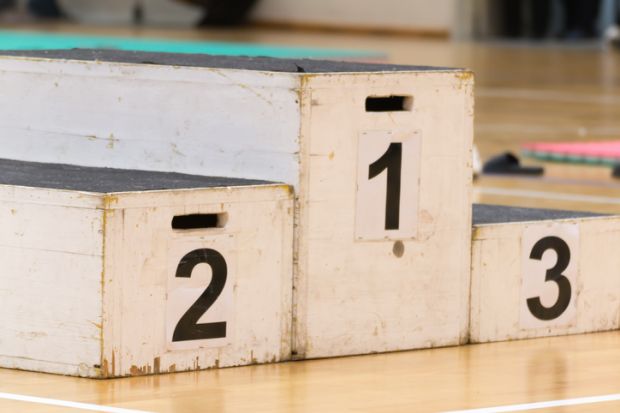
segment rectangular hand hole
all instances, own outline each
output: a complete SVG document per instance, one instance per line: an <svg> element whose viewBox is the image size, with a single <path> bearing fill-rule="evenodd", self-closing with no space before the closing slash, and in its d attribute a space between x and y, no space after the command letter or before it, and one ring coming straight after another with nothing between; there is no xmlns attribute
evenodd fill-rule
<svg viewBox="0 0 620 413"><path fill-rule="evenodd" d="M413 100L413 96L402 96L393 95L389 96L369 96L366 100L366 112L386 112L409 111L412 109Z"/></svg>
<svg viewBox="0 0 620 413"><path fill-rule="evenodd" d="M228 217L227 213L221 213L219 214L194 214L179 216L175 216L172 221L172 228L176 230L207 229L210 228L224 228L226 224Z"/></svg>

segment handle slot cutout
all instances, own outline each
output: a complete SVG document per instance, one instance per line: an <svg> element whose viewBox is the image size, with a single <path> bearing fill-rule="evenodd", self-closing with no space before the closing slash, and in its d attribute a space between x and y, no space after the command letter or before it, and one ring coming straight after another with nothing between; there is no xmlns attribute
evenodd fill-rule
<svg viewBox="0 0 620 413"><path fill-rule="evenodd" d="M413 104L413 96L395 95L391 95L389 96L370 96L366 98L365 107L367 112L394 112L411 111Z"/></svg>
<svg viewBox="0 0 620 413"><path fill-rule="evenodd" d="M228 213L220 213L218 214L194 214L178 216L174 217L171 224L173 230L188 230L199 229L220 228L224 228L228 220Z"/></svg>

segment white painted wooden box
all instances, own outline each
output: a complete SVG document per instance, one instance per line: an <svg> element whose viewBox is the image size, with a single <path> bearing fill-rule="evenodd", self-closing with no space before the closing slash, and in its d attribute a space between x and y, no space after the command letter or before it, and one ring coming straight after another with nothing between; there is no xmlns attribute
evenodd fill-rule
<svg viewBox="0 0 620 413"><path fill-rule="evenodd" d="M83 165L157 170L282 181L295 186L297 203L295 240L294 351L298 358L335 356L459 344L467 338L469 269L471 238L471 159L473 104L473 76L469 71L441 68L326 62L78 50L46 52L16 52L0 57L0 106L6 108L0 118L0 140L5 156L22 160L75 163Z"/></svg>
<svg viewBox="0 0 620 413"><path fill-rule="evenodd" d="M574 212L481 205L475 205L472 262L471 315L471 342L488 342L611 330L620 328L620 255L616 252L620 241L620 216L609 216Z"/></svg>
<svg viewBox="0 0 620 413"><path fill-rule="evenodd" d="M0 160L0 315L0 367L101 378L159 373L279 361L291 358L293 199L290 186L226 178L68 166Z"/></svg>

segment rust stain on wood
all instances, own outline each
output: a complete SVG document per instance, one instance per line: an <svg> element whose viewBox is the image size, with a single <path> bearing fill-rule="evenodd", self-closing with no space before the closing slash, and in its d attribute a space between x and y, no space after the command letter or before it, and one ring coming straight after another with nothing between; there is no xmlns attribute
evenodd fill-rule
<svg viewBox="0 0 620 413"><path fill-rule="evenodd" d="M141 376L151 374L151 366L145 366L139 367L135 365L132 365L130 369L130 375L133 376Z"/></svg>
<svg viewBox="0 0 620 413"><path fill-rule="evenodd" d="M109 149L114 149L116 143L120 142L120 140L116 138L115 138L114 134L111 133L107 139L108 143L106 146Z"/></svg>
<svg viewBox="0 0 620 413"><path fill-rule="evenodd" d="M101 369L100 371L103 378L107 378L110 377L109 370L109 365L108 360L104 358L102 362Z"/></svg>
<svg viewBox="0 0 620 413"><path fill-rule="evenodd" d="M465 71L459 71L455 73L455 77L461 81L466 82L470 81L474 79L474 72L467 70L463 70Z"/></svg>
<svg viewBox="0 0 620 413"><path fill-rule="evenodd" d="M460 71L455 73L454 76L459 80L458 89L462 89L466 87L470 87L473 83L474 79L474 74L472 71L466 70L464 71Z"/></svg>
<svg viewBox="0 0 620 413"><path fill-rule="evenodd" d="M102 238L101 253L101 262L100 285L100 295L101 303L105 303L105 268L107 233L106 235L107 225L107 212L104 208L102 212L101 231ZM104 305L102 305L101 312L101 322L99 330L100 357L103 357L105 349L104 342L104 332L103 328L104 312ZM108 363L105 357L102 362L103 368L103 377L109 377ZM104 199L104 207L107 208L107 200ZM112 364L114 367L114 359Z"/></svg>

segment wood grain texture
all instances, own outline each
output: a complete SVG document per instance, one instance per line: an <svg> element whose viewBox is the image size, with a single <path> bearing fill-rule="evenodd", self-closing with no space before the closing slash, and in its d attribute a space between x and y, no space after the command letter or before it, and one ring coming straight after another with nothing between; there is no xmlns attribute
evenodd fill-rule
<svg viewBox="0 0 620 413"><path fill-rule="evenodd" d="M101 377L111 377L159 373L281 361L291 358L293 205L292 192L288 186L265 186L158 192L119 194L110 200L106 215L105 243L103 346ZM226 313L228 344L211 349L205 341L189 346L189 350L177 350L170 347L166 326L166 303L173 291L169 287L169 279L173 278L180 258L192 249L213 248L222 253L228 263L232 304ZM175 231L171 229L172 217L180 215L227 213L226 227L203 230ZM211 277L208 272L204 277L199 295L209 284ZM198 296L186 303L186 310ZM191 278L200 276L196 268ZM210 311L217 311L217 300Z"/></svg>
<svg viewBox="0 0 620 413"><path fill-rule="evenodd" d="M141 409L156 412L193 412L206 408L214 412L344 412L433 412L615 393L619 393L620 333L612 332L358 357L311 361L99 382L4 370L0 371L1 389L6 391ZM521 142L537 140L577 140L616 139L620 134L617 96L620 89L620 54L611 49L583 46L495 43L466 43L421 40L410 36L389 36L257 29L221 30L159 30L143 28L82 27L71 24L46 24L28 27L32 29L110 35L266 43L292 46L339 47L384 52L393 63L467 67L476 72L476 142L485 158L506 150L517 150ZM619 213L620 209L615 200L620 194L613 186L584 182L582 168L573 182L548 178L543 181L483 177L476 186L537 191L526 197L522 191L509 195L476 194L483 202L525 206ZM606 412L620 410L618 402L601 405L539 410L543 412ZM67 410L0 401L0 410L48 413ZM591 195L597 199L549 198L548 194Z"/></svg>
<svg viewBox="0 0 620 413"><path fill-rule="evenodd" d="M295 349L299 357L324 357L457 344L463 341L467 334L471 201L470 195L473 77L463 72L429 74L419 73L390 76L383 74L348 76L336 75L311 77L308 82L308 94L303 96L302 117L310 127L302 130L302 178L299 195L298 254L299 265L296 275L295 307L296 315ZM405 253L401 259L392 253L396 239L367 242L355 240L355 224L358 138L361 133L368 130L397 132L419 131L421 146L417 236L402 240ZM413 95L414 102L412 112L364 113L366 96Z"/></svg>
<svg viewBox="0 0 620 413"><path fill-rule="evenodd" d="M613 251L620 239L620 220L616 217L575 218L550 221L484 224L474 227L472 261L471 312L471 342L480 342L510 340L546 336L613 330L620 328L620 282L617 276L617 270L620 266L620 258ZM524 251L522 240L526 231L538 230L540 237L554 235L562 228L573 227L578 231L569 262L575 266L575 277L572 282L571 307L565 311L567 316L573 306L577 307L573 315L560 322L560 318L544 322L538 322L536 326L526 322L522 313L524 307L522 291L528 279L541 279L539 294L543 295L545 288L549 289L544 306L551 307L560 293L555 283L543 284L545 270L554 266L558 256L552 252L546 266L538 272L530 273L525 268L524 259L531 251Z"/></svg>
<svg viewBox="0 0 620 413"><path fill-rule="evenodd" d="M100 333L102 309L101 294L101 274L103 267L102 244L103 214L94 195L83 194L82 202L78 203L79 194L69 194L54 190L26 188L0 185L0 225L3 229L0 239L1 272L0 295L0 311L3 315L3 322L0 326L0 365L4 367L30 369L65 374L89 374L93 365L100 364Z"/></svg>
<svg viewBox="0 0 620 413"><path fill-rule="evenodd" d="M272 76L263 72L228 71L144 65L106 64L98 62L71 62L47 60L0 58L2 96L0 100L8 111L0 121L0 137L6 158L43 162L60 162L80 165L166 171L288 182L296 185L298 158L295 138L299 129L299 111L296 76ZM75 94L74 90L88 90L88 94ZM275 125L272 120L276 117L283 120Z"/></svg>
<svg viewBox="0 0 620 413"><path fill-rule="evenodd" d="M321 357L459 344L466 338L471 218L471 157L473 130L473 74L461 69L344 64L350 71L298 73L244 69L243 65L225 68L200 65L195 67L146 63L129 53L100 53L101 60L92 60L91 52L70 52L68 57L62 53L48 56L0 56L0 68L6 89L1 99L12 100L15 111L0 120L0 140L11 157L33 161L59 159L81 165L146 169L272 180L296 186L298 201L295 337L297 357ZM417 159L404 159L416 192L411 222L416 223L407 237L370 242L354 241L359 135L369 131L380 131L398 136L416 133ZM367 97L407 96L413 107L374 113L366 109ZM401 259L391 252L399 240L407 254ZM130 55L131 59L105 59L105 55ZM29 116L18 113L21 105L31 107ZM136 244L145 246L151 238L145 237ZM113 233L122 233L121 227L114 227ZM89 93L74 94L81 88ZM145 335L142 342L154 341Z"/></svg>
<svg viewBox="0 0 620 413"><path fill-rule="evenodd" d="M292 189L284 185L270 185L183 189L102 194L53 189L0 185L0 224L3 230L0 240L1 267L0 278L0 310L4 316L0 331L0 366L61 374L101 378L148 374L289 360L291 355L293 207ZM168 345L166 309L170 294L169 279L174 278L178 263L183 255L200 248L217 248L229 263L228 285L231 307L222 312L229 327L226 345L211 349L202 341L181 351ZM171 224L175 215L226 214L225 227L183 231L173 230ZM212 274L203 270L197 288L199 296L209 284ZM181 305L185 312L198 296Z"/></svg>
<svg viewBox="0 0 620 413"><path fill-rule="evenodd" d="M620 361L620 332L605 333L486 344L398 353L308 361L106 381L96 381L4 370L0 370L0 381L5 392L40 396L142 410L157 413L173 413L205 410L215 412L333 412L439 412L458 409L487 407L597 395L620 393L620 373L617 366ZM575 412L608 412L617 410L618 402L595 405L539 410L546 413L562 411ZM0 410L32 412L58 412L55 408L0 400Z"/></svg>

